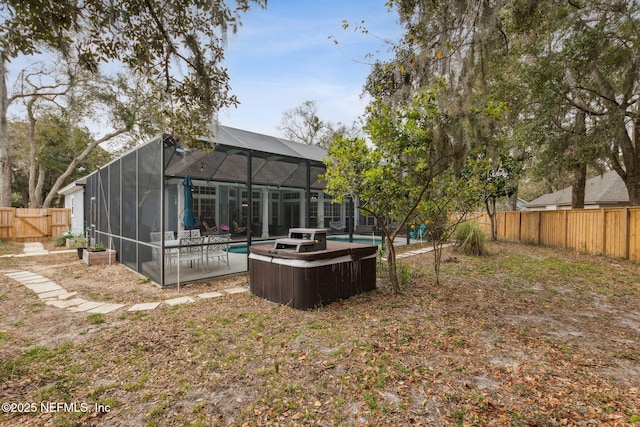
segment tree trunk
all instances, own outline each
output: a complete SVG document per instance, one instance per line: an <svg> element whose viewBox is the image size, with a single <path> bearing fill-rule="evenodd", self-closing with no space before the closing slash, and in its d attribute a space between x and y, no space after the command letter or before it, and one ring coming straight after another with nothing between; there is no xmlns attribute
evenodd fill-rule
<svg viewBox="0 0 640 427"><path fill-rule="evenodd" d="M73 158L73 159L64 172L57 179L47 195L42 205L43 208L49 208L52 202L57 195L57 191L61 188L64 182L73 172L79 163L83 161L91 152L95 147L120 135L128 130L124 128L116 130L89 144L80 154Z"/></svg>
<svg viewBox="0 0 640 427"><path fill-rule="evenodd" d="M27 205L31 208L39 208L39 199L36 192L37 168L35 133L36 121L33 112L34 105L36 97L32 97L27 104L27 114L29 123L28 134L28 138L30 147L29 156L29 166L28 185L29 199Z"/></svg>
<svg viewBox="0 0 640 427"><path fill-rule="evenodd" d="M517 193L517 189L515 192L508 196L508 207L510 211L517 211L518 191Z"/></svg>
<svg viewBox="0 0 640 427"><path fill-rule="evenodd" d="M584 209L585 195L586 177L587 169L585 164L579 164L574 167L574 181L572 185L572 198L571 205L572 209Z"/></svg>
<svg viewBox="0 0 640 427"><path fill-rule="evenodd" d="M7 71L5 65L4 51L0 51L0 207L11 207L11 184L12 176L10 150L10 141L8 133L7 112L9 103L6 83Z"/></svg>
<svg viewBox="0 0 640 427"><path fill-rule="evenodd" d="M489 216L491 232L491 240L495 241L497 238L495 219L496 201L495 197L485 198L485 206L488 217Z"/></svg>
<svg viewBox="0 0 640 427"><path fill-rule="evenodd" d="M395 247L393 246L393 242L389 236L386 237L387 243L387 258L389 273L389 278L391 283L393 294L400 294L400 288L397 271L397 263L395 251Z"/></svg>

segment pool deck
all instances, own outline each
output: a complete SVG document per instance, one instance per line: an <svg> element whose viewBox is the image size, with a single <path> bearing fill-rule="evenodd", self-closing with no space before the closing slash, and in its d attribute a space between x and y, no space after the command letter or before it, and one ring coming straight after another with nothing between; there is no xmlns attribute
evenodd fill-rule
<svg viewBox="0 0 640 427"><path fill-rule="evenodd" d="M194 268L183 266L180 270L180 277L175 266L170 270L165 272L165 279L168 284L164 286L174 286L178 282L183 283L228 275L247 273L249 268L248 256L246 252L237 252L229 251L229 267L222 264L218 267L213 261L206 272L199 268ZM360 240L355 243L362 243L367 244L368 239L374 239L370 236L353 234L353 238ZM252 240L252 245L269 244L274 244L275 238L271 239L259 240ZM344 241L348 241L348 234L330 235L328 239L335 239ZM406 237L397 237L394 242L396 246L406 246ZM230 246L242 247L246 247L247 241L231 242ZM419 240L411 239L411 244L422 243ZM377 243L378 244L380 237L376 235Z"/></svg>

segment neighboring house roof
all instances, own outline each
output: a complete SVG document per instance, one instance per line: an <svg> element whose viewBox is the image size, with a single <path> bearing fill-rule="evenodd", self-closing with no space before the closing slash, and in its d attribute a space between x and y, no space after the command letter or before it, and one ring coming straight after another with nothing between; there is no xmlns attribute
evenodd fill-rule
<svg viewBox="0 0 640 427"><path fill-rule="evenodd" d="M71 183L59 190L58 190L57 194L62 195L66 195L71 194L83 188L86 184L86 177L83 177Z"/></svg>
<svg viewBox="0 0 640 427"><path fill-rule="evenodd" d="M616 171L610 171L585 181L585 206L590 205L624 205L629 203L629 199L628 192L624 183ZM527 209L547 207L550 206L571 206L572 188L568 187L561 190L543 195L533 200L526 204Z"/></svg>

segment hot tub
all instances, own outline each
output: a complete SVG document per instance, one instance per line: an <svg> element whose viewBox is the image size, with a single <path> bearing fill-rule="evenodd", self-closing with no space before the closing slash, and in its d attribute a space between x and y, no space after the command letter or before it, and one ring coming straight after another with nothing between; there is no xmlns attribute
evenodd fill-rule
<svg viewBox="0 0 640 427"><path fill-rule="evenodd" d="M377 246L351 243L327 241L325 249L308 252L298 252L293 248L279 249L265 245L251 246L249 258L250 291L257 296L298 309L304 310L328 304L364 292L374 290L376 286L376 258Z"/></svg>

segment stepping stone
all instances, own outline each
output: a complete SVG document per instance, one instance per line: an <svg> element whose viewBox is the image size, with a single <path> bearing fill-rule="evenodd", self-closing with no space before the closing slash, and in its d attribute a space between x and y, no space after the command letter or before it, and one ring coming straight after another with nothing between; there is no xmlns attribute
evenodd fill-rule
<svg viewBox="0 0 640 427"><path fill-rule="evenodd" d="M125 304L117 304L110 303L88 310L87 312L91 313L95 313L106 314L117 310L125 306Z"/></svg>
<svg viewBox="0 0 640 427"><path fill-rule="evenodd" d="M66 308L79 305L87 302L89 301L79 298L73 298L75 299L61 301L53 300L46 301L46 304L49 305L60 308Z"/></svg>
<svg viewBox="0 0 640 427"><path fill-rule="evenodd" d="M19 279L18 280L21 284L26 285L36 284L43 283L51 281L50 280L44 277L38 275L34 275L33 278L29 278Z"/></svg>
<svg viewBox="0 0 640 427"><path fill-rule="evenodd" d="M48 291L46 292L38 293L38 297L42 299L58 298L62 295L64 295L68 294L66 290L65 290L61 288L58 290Z"/></svg>
<svg viewBox="0 0 640 427"><path fill-rule="evenodd" d="M209 292L211 293L206 293L197 295L198 297L202 299L217 298L223 296L224 294L220 292Z"/></svg>
<svg viewBox="0 0 640 427"><path fill-rule="evenodd" d="M58 300L67 300L72 297L77 295L79 293L75 291L73 292L67 292L64 294L59 295L57 296Z"/></svg>
<svg viewBox="0 0 640 427"><path fill-rule="evenodd" d="M224 290L227 294L236 294L241 293L248 292L248 288L240 287L234 287L236 288L232 288Z"/></svg>
<svg viewBox="0 0 640 427"><path fill-rule="evenodd" d="M40 276L33 273L26 271L17 271L19 272L6 273L5 275L16 280L18 280L21 278L36 276Z"/></svg>
<svg viewBox="0 0 640 427"><path fill-rule="evenodd" d="M45 283L35 283L32 285L23 285L27 288L38 294L40 294L44 292L57 291L63 288L61 288L61 287L52 282L47 282Z"/></svg>
<svg viewBox="0 0 640 427"><path fill-rule="evenodd" d="M38 294L40 293L52 291L57 290L61 290L62 288L58 285L53 282L49 282L37 284L26 285L24 286Z"/></svg>
<svg viewBox="0 0 640 427"><path fill-rule="evenodd" d="M196 301L192 298L187 296L183 297L180 297L164 301L168 304L172 306L181 304L192 303Z"/></svg>
<svg viewBox="0 0 640 427"><path fill-rule="evenodd" d="M80 305L68 307L69 312L70 311L77 312L82 312L90 310L104 305L108 303L100 302L87 301L87 302L80 304Z"/></svg>
<svg viewBox="0 0 640 427"><path fill-rule="evenodd" d="M157 307L162 303L160 302L155 302L151 303L142 303L136 304L126 310L129 312L151 310L156 308Z"/></svg>

